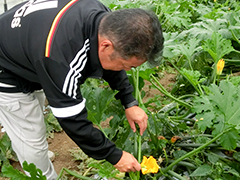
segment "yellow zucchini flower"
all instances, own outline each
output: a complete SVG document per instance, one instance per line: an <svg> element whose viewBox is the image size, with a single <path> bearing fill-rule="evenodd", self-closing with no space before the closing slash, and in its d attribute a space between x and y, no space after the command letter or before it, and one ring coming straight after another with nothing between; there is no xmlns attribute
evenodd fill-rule
<svg viewBox="0 0 240 180"><path fill-rule="evenodd" d="M217 75L221 75L222 73L223 67L224 69L225 61L222 59L220 59L217 64Z"/></svg>
<svg viewBox="0 0 240 180"><path fill-rule="evenodd" d="M143 175L147 174L148 173L157 173L160 167L159 167L155 158L152 157L154 156L150 156L148 159L146 156L143 156L143 159L141 165L142 168L141 169Z"/></svg>

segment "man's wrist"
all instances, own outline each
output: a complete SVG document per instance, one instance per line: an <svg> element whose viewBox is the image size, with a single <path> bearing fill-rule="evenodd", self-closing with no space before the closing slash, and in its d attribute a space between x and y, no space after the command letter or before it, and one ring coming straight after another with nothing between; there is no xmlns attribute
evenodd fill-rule
<svg viewBox="0 0 240 180"><path fill-rule="evenodd" d="M139 105L137 100L135 100L125 105L124 106L125 109L127 109L133 106L138 106Z"/></svg>
<svg viewBox="0 0 240 180"><path fill-rule="evenodd" d="M105 159L113 165L116 165L122 157L123 151L117 148Z"/></svg>

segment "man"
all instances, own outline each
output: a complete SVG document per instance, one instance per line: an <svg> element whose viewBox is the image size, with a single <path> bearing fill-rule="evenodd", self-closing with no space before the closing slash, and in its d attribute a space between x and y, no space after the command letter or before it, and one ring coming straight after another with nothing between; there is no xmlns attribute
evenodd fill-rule
<svg viewBox="0 0 240 180"><path fill-rule="evenodd" d="M119 149L103 135L101 131L93 127L91 122L87 118L87 113L85 105L85 100L80 91L80 85L89 77L104 78L112 88L119 91L115 98L120 99L125 108L126 116L132 129L136 131L135 123L139 124L141 136L147 126L147 116L143 110L137 106L138 104L132 94L133 88L129 82L125 71L138 66L147 61L154 60L163 49L163 40L161 26L155 14L139 9L128 9L112 12L97 0L31 0L16 6L0 16L0 66L1 70L0 77L0 115L1 121L12 142L12 146L17 155L20 162L26 161L34 164L43 171L48 180L56 179L57 175L52 164L48 158L48 147L45 135L45 128L42 110L42 106L45 94L49 102L52 111L64 130L86 154L96 159L106 159L122 172L137 171L141 169L140 165L131 154Z"/></svg>

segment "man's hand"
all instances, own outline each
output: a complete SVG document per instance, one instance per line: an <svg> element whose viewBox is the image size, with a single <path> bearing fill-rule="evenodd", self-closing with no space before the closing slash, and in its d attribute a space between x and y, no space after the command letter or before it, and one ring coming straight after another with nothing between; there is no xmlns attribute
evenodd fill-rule
<svg viewBox="0 0 240 180"><path fill-rule="evenodd" d="M127 172L134 171L132 172L139 171L141 170L141 166L138 162L134 157L133 155L127 152L123 151L122 157L121 158L116 165L113 166L118 169L121 172Z"/></svg>
<svg viewBox="0 0 240 180"><path fill-rule="evenodd" d="M136 132L136 128L135 124L136 122L139 126L140 130L140 135L142 135L144 131L145 131L147 127L147 123L148 117L144 110L143 111L140 107L136 106L131 106L133 107L127 108L125 111L126 115L126 119L127 118L131 128L132 128L133 132Z"/></svg>

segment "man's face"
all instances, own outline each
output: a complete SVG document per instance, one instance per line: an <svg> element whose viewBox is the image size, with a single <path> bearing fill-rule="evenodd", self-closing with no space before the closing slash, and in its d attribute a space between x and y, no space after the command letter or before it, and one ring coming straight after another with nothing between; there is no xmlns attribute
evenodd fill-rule
<svg viewBox="0 0 240 180"><path fill-rule="evenodd" d="M131 68L137 67L144 63L145 61L137 59L136 57L132 57L127 60L124 59L120 57L115 57L114 59L110 59L112 60L107 62L109 63L102 64L103 68L107 70L118 71L124 70L127 71L131 70Z"/></svg>
<svg viewBox="0 0 240 180"><path fill-rule="evenodd" d="M108 39L104 37L99 35L98 40L99 40L98 53L99 59L102 66L105 70L119 71L124 70L128 71L132 69L131 68L140 66L142 64L146 61L135 57L134 56L126 60L126 59L121 58L121 57L114 49L113 43Z"/></svg>

